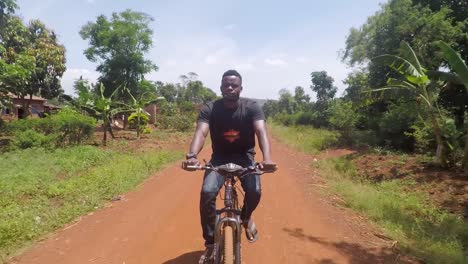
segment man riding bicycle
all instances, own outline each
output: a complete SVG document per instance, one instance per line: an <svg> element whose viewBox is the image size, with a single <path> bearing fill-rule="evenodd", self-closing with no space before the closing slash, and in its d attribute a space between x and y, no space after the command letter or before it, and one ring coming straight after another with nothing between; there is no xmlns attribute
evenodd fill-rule
<svg viewBox="0 0 468 264"><path fill-rule="evenodd" d="M200 111L195 132L190 146L190 150L186 155L186 164L191 165L199 165L197 155L203 147L206 137L210 131L213 152L209 163L215 166L227 163L234 163L244 167L255 165L255 134L263 155L263 161L259 165L260 169L267 165L274 165L271 159L270 146L267 133L264 113L261 108L255 101L239 97L242 90L242 77L236 70L228 70L222 76L221 86L222 98L207 104ZM214 232L216 213L216 197L224 182L223 177L214 171L207 171L204 176L201 193L200 204L200 212L201 222L206 249L199 262L204 263L212 255L214 240ZM241 217L248 241L254 243L258 238L258 232L251 217L260 200L261 192L260 175L252 174L241 179L241 184L245 194Z"/></svg>

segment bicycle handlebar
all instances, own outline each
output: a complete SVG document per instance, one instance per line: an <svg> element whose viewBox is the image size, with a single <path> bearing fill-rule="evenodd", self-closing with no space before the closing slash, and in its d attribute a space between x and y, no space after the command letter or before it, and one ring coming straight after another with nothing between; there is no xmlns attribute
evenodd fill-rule
<svg viewBox="0 0 468 264"><path fill-rule="evenodd" d="M239 176L244 176L245 174L252 173L260 174L267 173L271 173L276 172L277 168L276 164L272 164L264 165L262 169L260 167L258 163L253 166L245 167L244 166L242 170L236 170L230 171L233 173L241 175ZM183 169L188 171L205 170L220 171L221 168L226 165L226 164L218 166L212 166L211 164L199 165L188 165L185 161L181 164Z"/></svg>

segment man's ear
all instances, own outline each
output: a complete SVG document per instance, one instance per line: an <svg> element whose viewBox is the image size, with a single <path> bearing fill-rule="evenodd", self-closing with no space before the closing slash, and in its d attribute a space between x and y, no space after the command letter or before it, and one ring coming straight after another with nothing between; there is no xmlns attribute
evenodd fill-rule
<svg viewBox="0 0 468 264"><path fill-rule="evenodd" d="M240 88L241 92L243 90L243 86L241 84Z"/></svg>

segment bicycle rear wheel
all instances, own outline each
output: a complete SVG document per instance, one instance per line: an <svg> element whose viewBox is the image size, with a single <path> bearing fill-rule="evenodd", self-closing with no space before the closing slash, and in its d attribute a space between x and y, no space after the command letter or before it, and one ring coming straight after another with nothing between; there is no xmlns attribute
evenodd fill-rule
<svg viewBox="0 0 468 264"><path fill-rule="evenodd" d="M233 229L230 225L226 225L223 230L224 236L224 243L223 262L225 264L234 264L234 250Z"/></svg>

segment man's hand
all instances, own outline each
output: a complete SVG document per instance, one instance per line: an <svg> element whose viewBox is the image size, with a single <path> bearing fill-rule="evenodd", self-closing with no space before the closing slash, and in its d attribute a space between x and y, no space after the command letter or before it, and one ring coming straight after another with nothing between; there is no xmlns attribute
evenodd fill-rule
<svg viewBox="0 0 468 264"><path fill-rule="evenodd" d="M199 166L200 164L200 163L197 158L190 158L188 159L182 163L182 168L185 170L189 171L193 171L196 169L190 169L186 167L189 166Z"/></svg>
<svg viewBox="0 0 468 264"><path fill-rule="evenodd" d="M276 171L278 169L277 164L271 161L264 161L258 164L260 169L265 171L272 172Z"/></svg>

